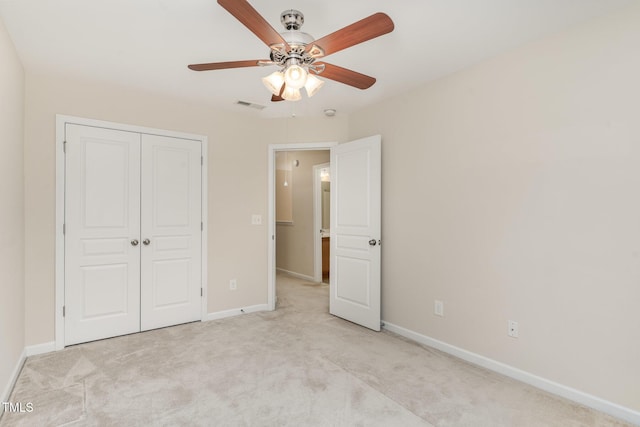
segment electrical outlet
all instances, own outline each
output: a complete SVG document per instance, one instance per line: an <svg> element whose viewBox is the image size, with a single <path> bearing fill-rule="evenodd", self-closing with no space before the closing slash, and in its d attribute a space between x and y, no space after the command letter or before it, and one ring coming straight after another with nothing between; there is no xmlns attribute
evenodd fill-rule
<svg viewBox="0 0 640 427"><path fill-rule="evenodd" d="M509 319L508 324L508 336L515 338L518 338L519 334L518 329L518 322Z"/></svg>
<svg viewBox="0 0 640 427"><path fill-rule="evenodd" d="M236 290L237 288L237 280L235 279L231 279L229 283L229 286L230 290Z"/></svg>
<svg viewBox="0 0 640 427"><path fill-rule="evenodd" d="M254 214L253 216L252 214L252 225L261 225L262 223L262 216L258 214Z"/></svg>
<svg viewBox="0 0 640 427"><path fill-rule="evenodd" d="M435 300L434 303L434 314L441 317L444 317L444 306L443 302L439 300Z"/></svg>

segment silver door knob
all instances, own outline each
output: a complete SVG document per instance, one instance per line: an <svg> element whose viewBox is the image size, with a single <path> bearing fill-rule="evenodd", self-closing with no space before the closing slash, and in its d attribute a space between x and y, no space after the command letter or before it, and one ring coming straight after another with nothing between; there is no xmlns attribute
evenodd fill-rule
<svg viewBox="0 0 640 427"><path fill-rule="evenodd" d="M148 239L144 239L143 242L144 245L149 245L151 241L147 238Z"/></svg>
<svg viewBox="0 0 640 427"><path fill-rule="evenodd" d="M370 241L368 242L370 246L376 246L377 242L375 239L370 239L372 240L368 240Z"/></svg>
<svg viewBox="0 0 640 427"><path fill-rule="evenodd" d="M135 239L133 240L131 240L131 245L133 246L137 246L139 243L139 241Z"/></svg>

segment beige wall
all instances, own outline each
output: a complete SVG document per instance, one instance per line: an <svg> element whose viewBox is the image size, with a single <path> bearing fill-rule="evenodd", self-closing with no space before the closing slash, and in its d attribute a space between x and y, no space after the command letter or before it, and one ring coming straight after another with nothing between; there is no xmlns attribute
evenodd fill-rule
<svg viewBox="0 0 640 427"><path fill-rule="evenodd" d="M209 138L209 219L208 260L209 282L208 304L209 313L267 303L267 164L268 144L292 142L292 135L301 135L308 141L341 140L347 133L347 120L306 119L269 120L214 110L205 105L200 105L103 83L86 81L44 73L40 74L27 72L26 83L25 171L26 177L26 340L28 345L54 341L54 295L55 113L205 135ZM262 226L251 226L251 214L261 214L265 220ZM229 291L229 279L237 278L237 291ZM322 129L311 136L303 129ZM297 138L294 142L306 142Z"/></svg>
<svg viewBox="0 0 640 427"><path fill-rule="evenodd" d="M354 114L350 119L350 138L379 133L383 135L383 316L384 320L630 408L640 411L640 309L640 54L640 4L629 9L519 49ZM507 319L519 321L520 339L507 338ZM433 316L434 299L444 300L445 318Z"/></svg>
<svg viewBox="0 0 640 427"><path fill-rule="evenodd" d="M0 319L0 394L0 400L7 398L4 394L23 351L25 327L24 318L25 305L24 294L24 219L23 137L24 119L24 71L1 19L0 20L0 94Z"/></svg>
<svg viewBox="0 0 640 427"><path fill-rule="evenodd" d="M293 194L292 190L293 186L292 171L293 166L288 157L289 153L286 151L276 151L275 155L275 218L277 223L287 222L291 224L293 217Z"/></svg>
<svg viewBox="0 0 640 427"><path fill-rule="evenodd" d="M276 267L291 272L312 277L314 276L314 235L315 229L314 225L313 186L314 181L313 172L313 165L328 163L330 159L329 150L312 151L299 151L289 152L288 159L290 164L295 160L299 161L299 167L292 167L291 173L292 177L292 185L293 223L277 225L276 232Z"/></svg>

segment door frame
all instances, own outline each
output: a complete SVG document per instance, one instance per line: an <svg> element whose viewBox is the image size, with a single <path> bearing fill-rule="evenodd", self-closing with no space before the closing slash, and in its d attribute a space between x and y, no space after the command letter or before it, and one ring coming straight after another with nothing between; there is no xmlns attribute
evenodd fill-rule
<svg viewBox="0 0 640 427"><path fill-rule="evenodd" d="M268 277L267 290L268 301L267 302L268 310L273 311L276 306L276 288L275 284L276 278L276 272L275 257L276 253L275 246L276 225L275 210L275 164L276 152L283 151L301 151L324 150L328 150L339 144L336 142L313 142L309 143L270 144L268 147L268 215L267 240L268 248L267 273Z"/></svg>
<svg viewBox="0 0 640 427"><path fill-rule="evenodd" d="M314 281L318 282L322 282L322 238L319 231L322 227L322 217L323 213L322 206L322 194L321 183L322 183L320 174L322 169L331 167L329 162L313 166L314 182L313 186L314 196L314 239Z"/></svg>
<svg viewBox="0 0 640 427"><path fill-rule="evenodd" d="M65 257L64 236L63 228L65 221L64 215L65 209L65 155L64 151L65 129L65 124L73 124L155 135L194 140L201 142L202 150L201 199L202 234L201 245L201 258L202 286L203 292L201 304L201 319L205 318L208 312L207 306L208 284L207 266L208 226L208 136L192 134L98 120L57 114L56 119L56 137L55 141L56 165L56 175L55 248L55 349L60 350L64 348L64 318L63 313L65 285L64 281L65 277L64 266Z"/></svg>

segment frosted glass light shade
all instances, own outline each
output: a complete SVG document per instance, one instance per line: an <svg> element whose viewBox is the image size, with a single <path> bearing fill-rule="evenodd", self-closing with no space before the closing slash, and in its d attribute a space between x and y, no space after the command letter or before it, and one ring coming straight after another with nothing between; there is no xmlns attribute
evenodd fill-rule
<svg viewBox="0 0 640 427"><path fill-rule="evenodd" d="M316 94L319 90L324 84L325 82L324 81L309 73L306 80L305 87L308 97L311 97Z"/></svg>
<svg viewBox="0 0 640 427"><path fill-rule="evenodd" d="M286 70L284 74L284 81L288 87L295 89L299 89L305 86L308 74L306 70L302 67L294 64L289 66Z"/></svg>
<svg viewBox="0 0 640 427"><path fill-rule="evenodd" d="M277 96L280 94L280 91L285 81L283 72L277 71L262 79L263 83L271 93Z"/></svg>
<svg viewBox="0 0 640 427"><path fill-rule="evenodd" d="M282 98L288 101L297 101L301 99L301 95L299 89L293 88L286 85L283 94L282 93Z"/></svg>

